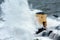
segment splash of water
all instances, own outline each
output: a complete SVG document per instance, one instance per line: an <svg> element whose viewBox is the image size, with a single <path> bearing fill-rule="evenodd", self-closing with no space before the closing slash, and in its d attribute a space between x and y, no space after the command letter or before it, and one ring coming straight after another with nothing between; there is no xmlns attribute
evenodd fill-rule
<svg viewBox="0 0 60 40"><path fill-rule="evenodd" d="M10 28L12 29L9 31L14 31L11 33L15 35L12 37L16 38L13 40L33 40L33 34L36 29L34 28L35 26L33 23L33 19L32 21L33 15L32 17L31 12L28 5L27 0L5 0L4 4L3 2L1 6L2 8L2 10L5 14L5 18L4 19L6 20L4 26L5 27L7 27L7 29ZM19 29L19 30L18 31L18 29ZM19 35L19 33L20 33L20 34ZM9 36L9 35L8 34L8 36Z"/></svg>

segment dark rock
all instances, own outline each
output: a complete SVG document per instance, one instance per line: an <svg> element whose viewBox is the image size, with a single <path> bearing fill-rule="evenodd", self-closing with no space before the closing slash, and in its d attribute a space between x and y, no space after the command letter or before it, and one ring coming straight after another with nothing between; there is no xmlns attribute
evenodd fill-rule
<svg viewBox="0 0 60 40"><path fill-rule="evenodd" d="M39 31L36 32L36 34L38 34L43 31L47 29L41 28L37 30Z"/></svg>
<svg viewBox="0 0 60 40"><path fill-rule="evenodd" d="M42 35L42 36L46 36L47 34L47 32L43 32Z"/></svg>
<svg viewBox="0 0 60 40"><path fill-rule="evenodd" d="M60 26L58 26L54 29L60 30Z"/></svg>
<svg viewBox="0 0 60 40"><path fill-rule="evenodd" d="M4 3L4 0L0 0L0 5L3 1Z"/></svg>
<svg viewBox="0 0 60 40"><path fill-rule="evenodd" d="M52 32L54 31L49 31L48 33L48 37Z"/></svg>

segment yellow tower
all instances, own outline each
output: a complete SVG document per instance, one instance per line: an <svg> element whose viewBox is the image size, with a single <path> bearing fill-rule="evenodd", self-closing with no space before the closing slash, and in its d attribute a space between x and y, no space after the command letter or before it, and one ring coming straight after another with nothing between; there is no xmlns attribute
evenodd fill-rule
<svg viewBox="0 0 60 40"><path fill-rule="evenodd" d="M43 25L44 28L46 28L47 24L46 17L47 19L47 14L46 14L43 12L40 12L36 13L36 15L37 19L39 23L39 24Z"/></svg>

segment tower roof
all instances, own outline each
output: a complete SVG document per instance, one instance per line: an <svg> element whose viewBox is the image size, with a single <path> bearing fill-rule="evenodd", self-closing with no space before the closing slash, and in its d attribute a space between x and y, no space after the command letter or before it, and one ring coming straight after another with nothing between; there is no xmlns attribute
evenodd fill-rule
<svg viewBox="0 0 60 40"><path fill-rule="evenodd" d="M47 14L43 12L42 12L38 12L35 14Z"/></svg>

